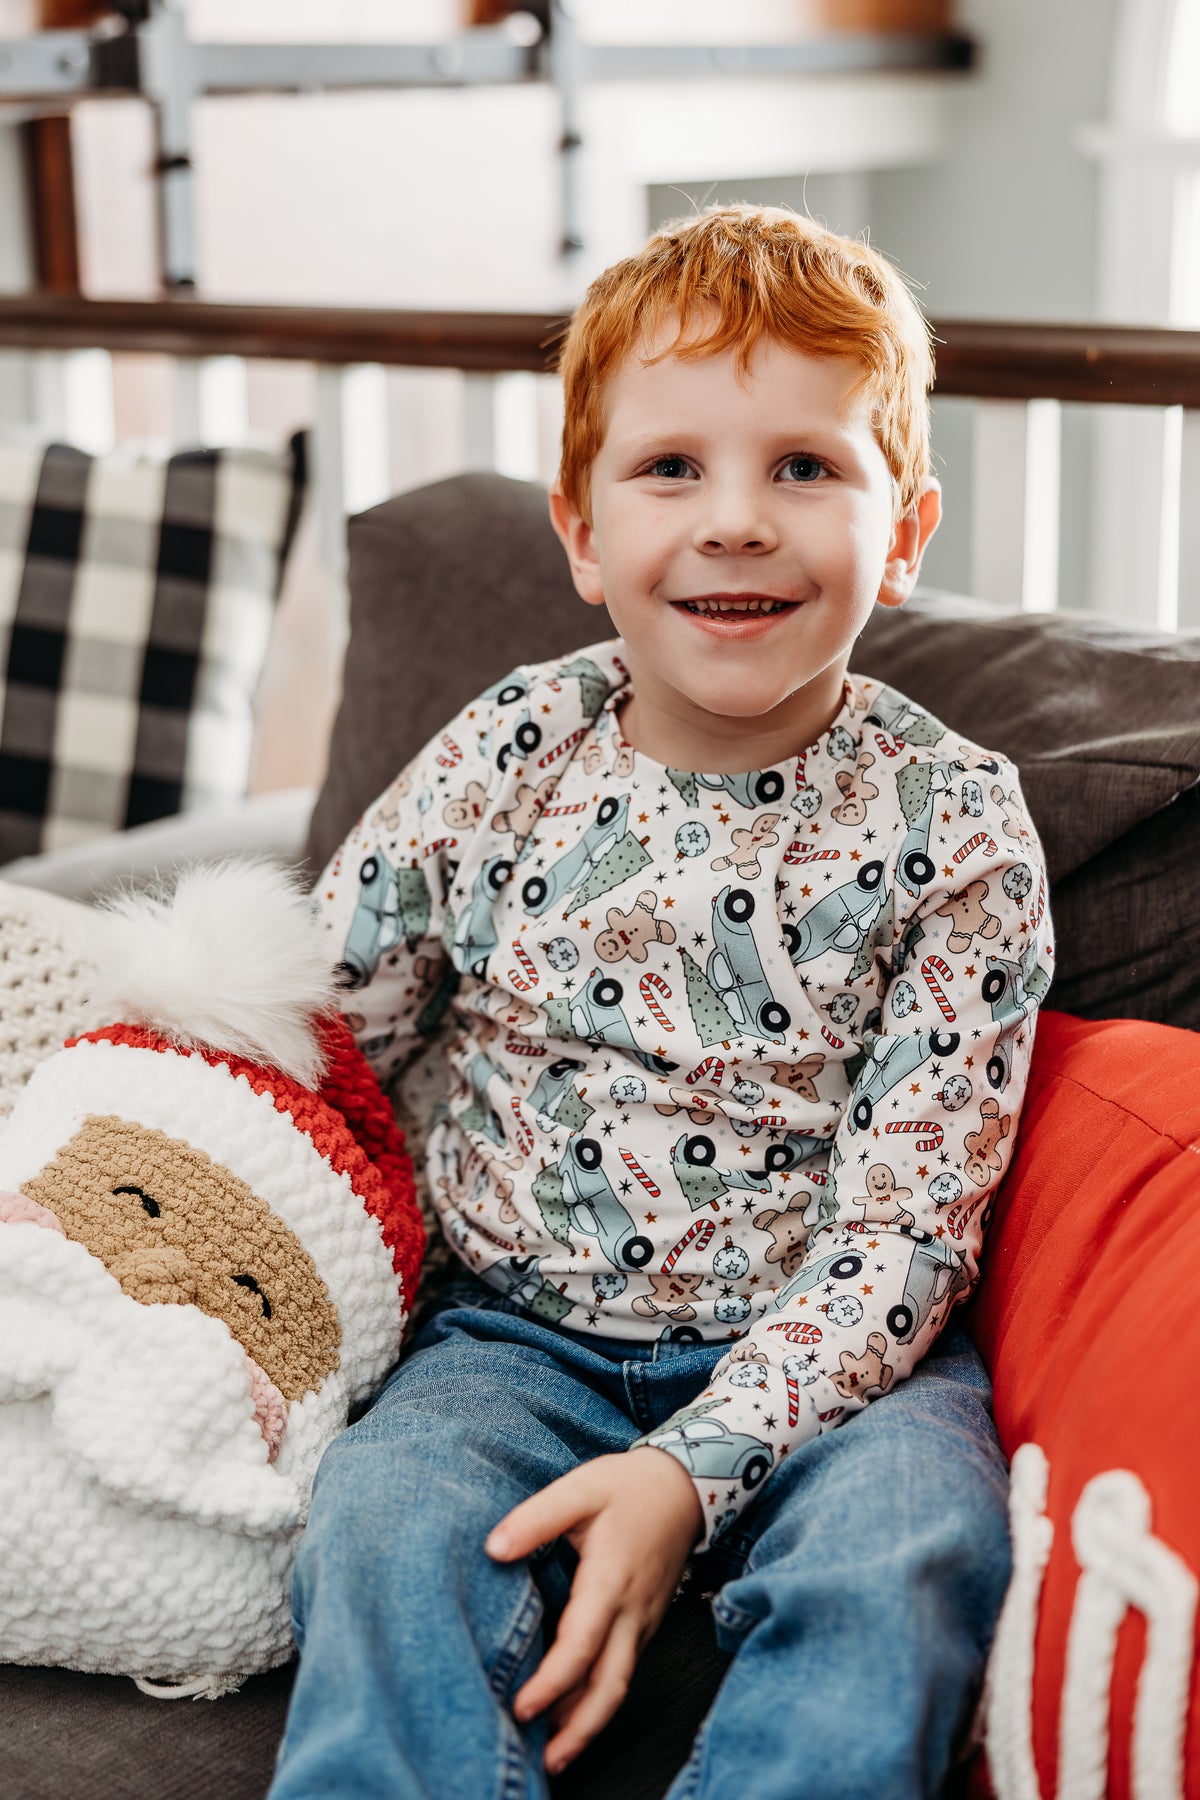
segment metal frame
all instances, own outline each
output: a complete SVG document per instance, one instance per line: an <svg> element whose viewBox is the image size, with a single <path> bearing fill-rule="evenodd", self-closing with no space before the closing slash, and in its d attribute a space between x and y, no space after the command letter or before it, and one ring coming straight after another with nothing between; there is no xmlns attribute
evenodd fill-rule
<svg viewBox="0 0 1200 1800"><path fill-rule="evenodd" d="M548 29L532 39L506 25L476 27L440 42L421 44L222 44L189 40L183 15L170 0L151 0L150 17L113 32L51 32L0 43L0 100L61 105L100 94L140 94L154 106L158 124L163 276L168 289L187 289L196 283L190 186L191 101L201 95L278 91L311 92L337 89L459 87L546 81L558 92L562 127L559 141L562 255L569 263L583 248L579 167L581 150L580 95L585 83L602 80L693 78L713 74L800 76L887 71L960 73L973 65L974 45L965 35L875 37L868 34L840 34L784 45L595 45L579 40L568 0L551 0Z"/></svg>

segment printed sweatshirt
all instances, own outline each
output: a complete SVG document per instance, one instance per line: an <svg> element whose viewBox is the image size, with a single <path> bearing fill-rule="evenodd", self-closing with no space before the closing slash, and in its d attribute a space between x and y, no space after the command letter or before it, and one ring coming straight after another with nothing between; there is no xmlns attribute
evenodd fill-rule
<svg viewBox="0 0 1200 1800"><path fill-rule="evenodd" d="M906 1378L975 1281L989 1205L1012 1153L1039 1006L1053 970L1043 857L1010 763L970 743L883 683L852 675L834 725L795 758L748 774L710 774L656 765L624 740L618 718L629 687L619 639L560 662L519 668L462 711L372 805L335 856L316 889L335 961L343 965L351 1028L384 1083L452 1010L452 1091L429 1136L429 1181L443 1228L464 1264L518 1307L570 1330L620 1338L731 1342L703 1394L644 1440L677 1457L695 1481L711 1543L786 1455Z"/></svg>

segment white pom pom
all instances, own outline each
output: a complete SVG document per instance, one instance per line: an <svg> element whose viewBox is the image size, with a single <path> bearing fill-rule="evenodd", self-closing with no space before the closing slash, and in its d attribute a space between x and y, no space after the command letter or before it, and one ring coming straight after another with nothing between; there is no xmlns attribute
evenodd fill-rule
<svg viewBox="0 0 1200 1800"><path fill-rule="evenodd" d="M336 987L326 938L296 877L262 859L241 858L181 869L172 882L137 892L122 892L104 901L97 936L98 975L92 985L93 1021L149 1026L183 1048L205 1047L235 1053L277 1068L310 1088L318 1083L325 1066L315 1028L316 1018L336 1010Z"/></svg>

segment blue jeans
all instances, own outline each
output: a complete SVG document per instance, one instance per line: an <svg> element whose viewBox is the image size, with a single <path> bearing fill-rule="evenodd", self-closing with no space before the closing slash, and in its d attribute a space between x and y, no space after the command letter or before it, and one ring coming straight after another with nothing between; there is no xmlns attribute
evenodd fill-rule
<svg viewBox="0 0 1200 1800"><path fill-rule="evenodd" d="M294 1579L294 1619L301 1660L270 1800L545 1800L545 1723L514 1724L510 1699L536 1667L569 1588L568 1553L551 1546L526 1564L495 1565L481 1547L490 1528L513 1506L589 1457L620 1450L697 1395L726 1345L622 1344L540 1324L469 1279L453 1287L363 1417L331 1445L321 1463ZM788 1456L754 1497L723 1546L704 1559L726 1577L713 1603L720 1643L735 1657L670 1800L903 1800L939 1794L970 1716L1009 1572L1005 1466L991 1424L987 1377L967 1338L951 1328L911 1379L841 1427Z"/></svg>

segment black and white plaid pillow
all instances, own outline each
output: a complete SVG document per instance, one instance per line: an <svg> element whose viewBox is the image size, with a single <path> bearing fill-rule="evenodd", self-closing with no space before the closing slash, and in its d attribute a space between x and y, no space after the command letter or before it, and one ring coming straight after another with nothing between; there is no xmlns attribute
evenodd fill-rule
<svg viewBox="0 0 1200 1800"><path fill-rule="evenodd" d="M285 559L295 530L305 480L304 439L299 435L280 452L255 448L191 450L157 458L124 452L95 457L65 445L0 441L0 863L244 793L250 760L253 694L262 668Z"/></svg>

